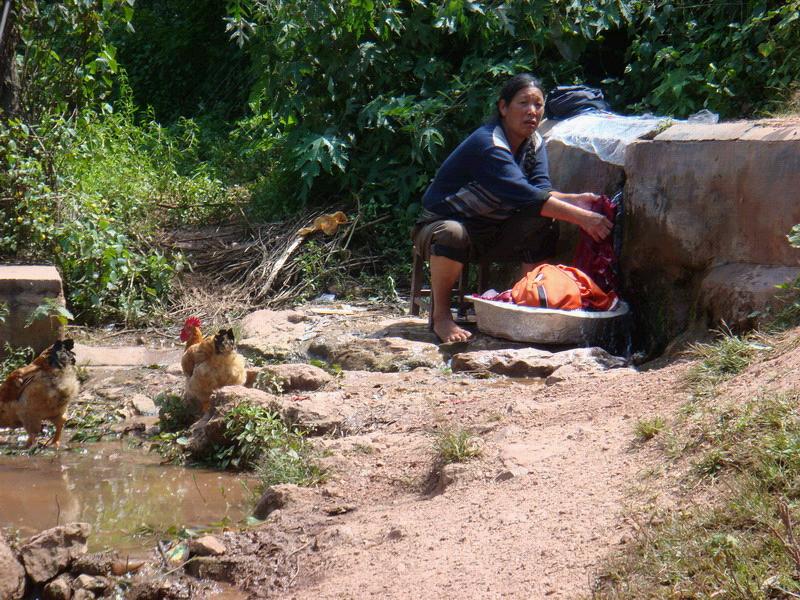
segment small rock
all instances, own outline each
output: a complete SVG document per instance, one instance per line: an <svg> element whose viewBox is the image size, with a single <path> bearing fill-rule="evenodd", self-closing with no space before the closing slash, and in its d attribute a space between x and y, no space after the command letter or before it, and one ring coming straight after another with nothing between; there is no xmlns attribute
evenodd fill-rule
<svg viewBox="0 0 800 600"><path fill-rule="evenodd" d="M294 505L306 504L310 504L316 496L316 492L311 489L302 487L292 484L281 484L271 486L266 489L258 503L253 513L255 517L262 520L267 518L275 510L288 508Z"/></svg>
<svg viewBox="0 0 800 600"><path fill-rule="evenodd" d="M285 491L277 489L277 486L271 486L266 489L253 512L253 516L261 520L265 519L273 512L284 507L288 501L288 495Z"/></svg>
<svg viewBox="0 0 800 600"><path fill-rule="evenodd" d="M19 600L23 597L25 589L25 571L6 542L0 531L0 575L0 598L11 600Z"/></svg>
<svg viewBox="0 0 800 600"><path fill-rule="evenodd" d="M73 523L67 525L46 530L31 538L20 550L21 557L27 573L34 583L43 583L51 579L67 568L73 560L87 552L86 541L91 529L89 523Z"/></svg>
<svg viewBox="0 0 800 600"><path fill-rule="evenodd" d="M330 506L324 508L324 511L327 515L332 516L339 515L354 511L356 508L356 506L351 504L339 504Z"/></svg>
<svg viewBox="0 0 800 600"><path fill-rule="evenodd" d="M226 550L225 546L217 537L208 535L189 541L189 547L190 553L195 556L216 556L225 554Z"/></svg>
<svg viewBox="0 0 800 600"><path fill-rule="evenodd" d="M72 573L76 574L99 575L107 575L111 570L112 565L118 558L117 552L110 551L106 552L86 554L74 560L70 569Z"/></svg>
<svg viewBox="0 0 800 600"><path fill-rule="evenodd" d="M528 474L529 472L526 468L522 467L513 467L513 468L505 470L501 472L495 477L495 481L500 482L509 480L518 477L523 476Z"/></svg>
<svg viewBox="0 0 800 600"><path fill-rule="evenodd" d="M142 394L134 394L130 396L129 400L133 408L134 413L141 416L154 416L158 414L158 410L152 399Z"/></svg>
<svg viewBox="0 0 800 600"><path fill-rule="evenodd" d="M85 589L76 589L72 597L72 600L93 600L97 597L92 591Z"/></svg>
<svg viewBox="0 0 800 600"><path fill-rule="evenodd" d="M332 377L327 372L320 368L312 365L299 363L289 363L291 364L273 365L262 367L261 372L269 373L281 383L284 392L309 391L315 391L321 388L331 381Z"/></svg>
<svg viewBox="0 0 800 600"><path fill-rule="evenodd" d="M94 576L86 574L81 574L74 579L73 584L73 589L83 589L95 592L101 592L111 586L110 582L107 578L100 576Z"/></svg>
<svg viewBox="0 0 800 600"><path fill-rule="evenodd" d="M397 528L392 528L387 534L387 539L395 541L401 539L406 536L401 529Z"/></svg>
<svg viewBox="0 0 800 600"><path fill-rule="evenodd" d="M70 576L65 574L62 574L47 584L43 590L43 600L70 600L72 597L72 580Z"/></svg>
<svg viewBox="0 0 800 600"><path fill-rule="evenodd" d="M444 492L446 488L454 483L466 472L467 468L465 465L457 463L450 463L441 467L435 487L433 491L434 494L440 494Z"/></svg>
<svg viewBox="0 0 800 600"><path fill-rule="evenodd" d="M186 564L186 571L193 576L198 578L231 583L235 582L234 573L234 568L236 564L232 559L222 559L215 557L205 556L196 558Z"/></svg>

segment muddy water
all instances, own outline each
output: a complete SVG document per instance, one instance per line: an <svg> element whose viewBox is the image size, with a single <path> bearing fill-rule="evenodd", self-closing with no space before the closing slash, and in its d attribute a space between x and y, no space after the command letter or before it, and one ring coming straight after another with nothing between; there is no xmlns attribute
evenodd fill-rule
<svg viewBox="0 0 800 600"><path fill-rule="evenodd" d="M91 523L93 532L89 540L90 551L112 548L131 555L142 556L148 554L156 539L174 537L180 528L215 528L227 523L239 524L246 519L252 506L250 488L254 487L254 481L235 474L158 464L160 457L143 449L128 448L124 442L87 445L76 450L27 456L0 456L0 527L14 527L25 537L58 524L77 521Z"/></svg>

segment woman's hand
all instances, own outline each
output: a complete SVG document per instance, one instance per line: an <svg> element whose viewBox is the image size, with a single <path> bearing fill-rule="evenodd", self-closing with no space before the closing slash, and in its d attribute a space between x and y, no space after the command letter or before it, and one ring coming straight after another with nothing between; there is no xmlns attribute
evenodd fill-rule
<svg viewBox="0 0 800 600"><path fill-rule="evenodd" d="M613 227L612 223L603 215L585 209L583 217L579 225L594 241L601 241L607 237L611 231Z"/></svg>
<svg viewBox="0 0 800 600"><path fill-rule="evenodd" d="M573 203L577 206L584 209L588 210L592 210L595 201L599 200L602 197L598 194L592 193L587 191L586 193L573 194Z"/></svg>

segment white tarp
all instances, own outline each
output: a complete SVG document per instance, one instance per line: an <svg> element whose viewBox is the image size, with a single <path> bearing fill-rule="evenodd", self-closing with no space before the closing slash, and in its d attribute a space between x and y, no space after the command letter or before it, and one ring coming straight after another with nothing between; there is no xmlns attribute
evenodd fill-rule
<svg viewBox="0 0 800 600"><path fill-rule="evenodd" d="M651 115L635 116L628 116L604 112L593 112L581 114L561 121L545 121L542 125L542 134L546 141L557 140L566 145L576 147L596 155L604 161L624 167L624 151L630 143L638 139L650 139L673 124L681 121L672 118ZM719 117L715 114L704 110L688 118L689 122L716 123Z"/></svg>

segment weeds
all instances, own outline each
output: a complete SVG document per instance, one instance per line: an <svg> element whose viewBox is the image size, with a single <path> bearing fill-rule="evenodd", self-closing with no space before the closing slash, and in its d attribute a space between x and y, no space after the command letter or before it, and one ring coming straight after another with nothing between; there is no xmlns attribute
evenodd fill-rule
<svg viewBox="0 0 800 600"><path fill-rule="evenodd" d="M312 358L307 362L311 365L324 370L334 377L341 377L343 374L343 370L341 366L337 363L329 363L326 361Z"/></svg>
<svg viewBox="0 0 800 600"><path fill-rule="evenodd" d="M170 432L163 431L152 438L152 443L150 447L150 451L155 451L161 456L164 464L183 465L186 461L187 451L186 451L189 441L185 430Z"/></svg>
<svg viewBox="0 0 800 600"><path fill-rule="evenodd" d="M267 370L261 370L258 374L254 383L253 387L265 392L276 395L280 395L284 392L286 384L286 380L274 372Z"/></svg>
<svg viewBox="0 0 800 600"><path fill-rule="evenodd" d="M800 591L800 581L797 577L800 552L793 529L798 517L800 496L800 418L797 394L758 396L748 402L706 407L702 443L685 445L697 449L692 475L701 479L712 478L718 482L711 500L693 504L685 510L672 512L655 524L641 526L637 540L622 558L611 565L595 586L595 598L681 598L719 597L739 599L795 597Z"/></svg>
<svg viewBox="0 0 800 600"><path fill-rule="evenodd" d="M118 414L111 403L91 402L77 402L70 405L68 412L68 417L65 427L75 431L71 434L70 441L75 442L97 442L110 434L112 424L125 420L122 416Z"/></svg>
<svg viewBox="0 0 800 600"><path fill-rule="evenodd" d="M260 492L268 486L286 483L304 486L312 486L325 481L327 477L326 472L317 464L311 460L309 446L298 436L287 446L270 448L264 455L256 467L256 473L259 480Z"/></svg>
<svg viewBox="0 0 800 600"><path fill-rule="evenodd" d="M651 439L664 430L667 424L662 416L656 416L649 419L643 419L636 422L634 429L636 439L643 442Z"/></svg>
<svg viewBox="0 0 800 600"><path fill-rule="evenodd" d="M299 485L312 485L324 480L324 471L312 461L312 452L301 431L287 426L277 413L264 407L243 402L234 407L224 416L225 428L225 442L214 447L206 462L220 468L231 468L239 470L255 469L262 487L282 483L295 483Z"/></svg>
<svg viewBox="0 0 800 600"><path fill-rule="evenodd" d="M714 387L721 382L742 372L760 352L768 350L769 346L763 343L763 337L757 334L752 334L748 336L735 336L729 329L725 328L720 331L718 341L709 344L699 343L691 346L692 355L702 360L687 373L687 381L696 393L701 396L707 396L713 393Z"/></svg>
<svg viewBox="0 0 800 600"><path fill-rule="evenodd" d="M196 417L195 411L188 404L180 395L174 393L162 392L153 399L154 403L159 408L159 422L161 433L169 433L180 432L186 429L195 421Z"/></svg>
<svg viewBox="0 0 800 600"><path fill-rule="evenodd" d="M481 455L482 451L480 444L480 438L474 436L465 429L459 428L451 428L438 433L435 442L435 447L439 461L444 464L463 462Z"/></svg>
<svg viewBox="0 0 800 600"><path fill-rule="evenodd" d="M31 347L15 347L6 342L4 346L4 353L5 357L0 364L0 380L4 380L11 372L18 368L28 364L33 360L35 353Z"/></svg>

